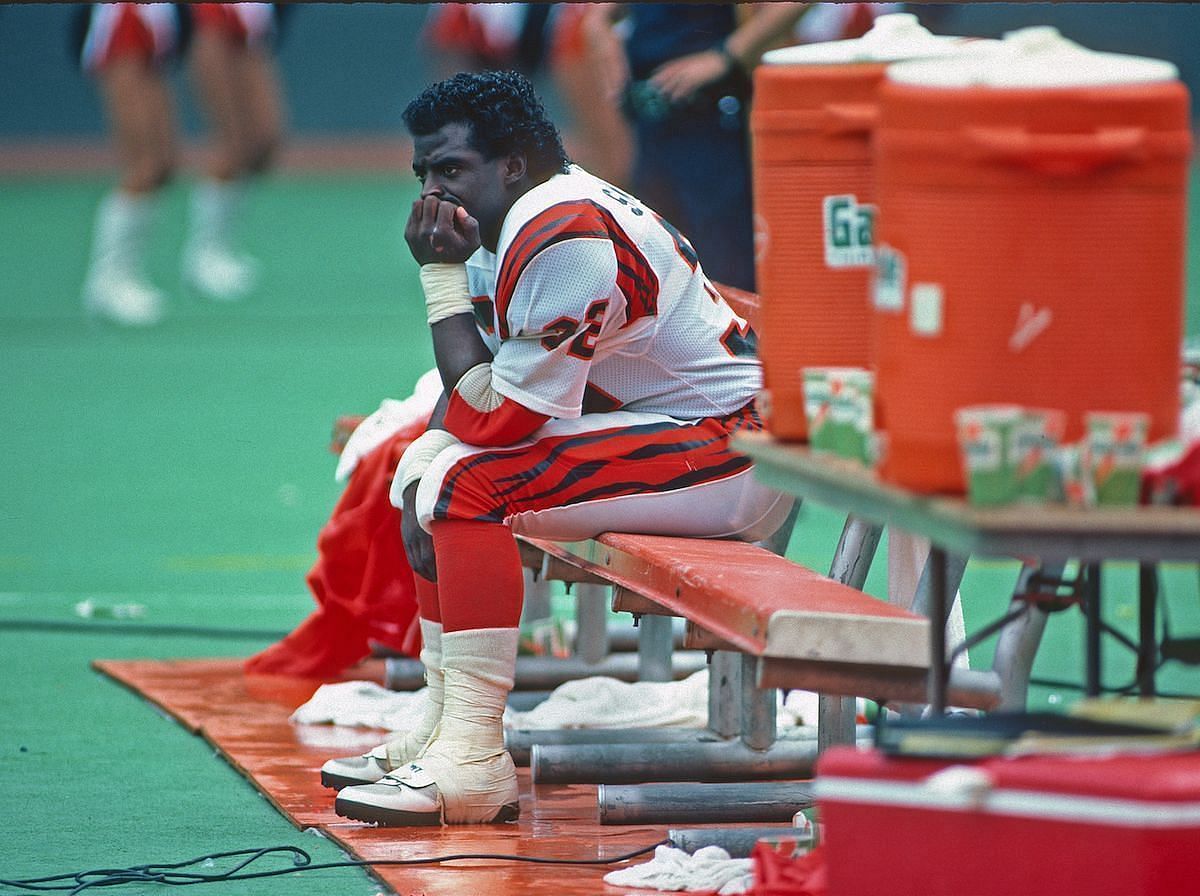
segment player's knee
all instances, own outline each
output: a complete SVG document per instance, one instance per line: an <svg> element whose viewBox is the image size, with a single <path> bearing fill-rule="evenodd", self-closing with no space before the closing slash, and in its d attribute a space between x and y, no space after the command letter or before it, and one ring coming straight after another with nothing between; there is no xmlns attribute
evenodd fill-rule
<svg viewBox="0 0 1200 896"><path fill-rule="evenodd" d="M280 136L276 133L264 135L250 145L247 152L244 167L247 174L254 175L263 174L272 168L276 160L281 144Z"/></svg>
<svg viewBox="0 0 1200 896"><path fill-rule="evenodd" d="M176 172L176 164L173 154L164 153L148 155L132 164L124 180L125 186L135 192L144 193L153 192L161 189L171 182Z"/></svg>

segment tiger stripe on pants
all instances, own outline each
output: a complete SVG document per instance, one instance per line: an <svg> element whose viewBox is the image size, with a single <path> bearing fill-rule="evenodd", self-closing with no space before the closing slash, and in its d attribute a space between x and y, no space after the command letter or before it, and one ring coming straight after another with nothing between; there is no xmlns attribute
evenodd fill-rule
<svg viewBox="0 0 1200 896"><path fill-rule="evenodd" d="M752 404L724 417L682 422L663 415L620 411L586 415L573 420L552 419L526 440L501 448L458 445L441 452L422 479L415 498L418 518L425 529L433 520L470 520L508 524L515 533L557 539L587 538L609 531L757 540L770 534L782 523L793 501L756 482L750 459L730 448L731 434L762 430L762 422Z"/></svg>

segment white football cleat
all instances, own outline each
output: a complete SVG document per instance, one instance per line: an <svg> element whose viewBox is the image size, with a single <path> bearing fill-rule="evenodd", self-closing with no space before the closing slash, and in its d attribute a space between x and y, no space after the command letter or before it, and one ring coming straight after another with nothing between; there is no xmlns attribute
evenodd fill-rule
<svg viewBox="0 0 1200 896"><path fill-rule="evenodd" d="M401 738L381 744L367 753L358 756L329 759L321 768L321 782L323 786L334 789L375 783L388 774L405 766L420 756L430 739L417 732L410 732Z"/></svg>
<svg viewBox="0 0 1200 896"><path fill-rule="evenodd" d="M504 746L502 717L508 693L513 686L518 632L516 628L491 628L442 633L441 641L444 700L439 727L418 759L370 784L346 787L338 794L334 810L343 817L390 826L454 824L483 824L513 821L519 817L519 793L515 766Z"/></svg>
<svg viewBox="0 0 1200 896"><path fill-rule="evenodd" d="M384 776L374 784L346 787L339 792L334 808L338 815L355 820L387 826L425 826L447 824L484 824L516 821L519 816L519 793L515 768L507 751L486 759L461 763L447 753L440 741L435 740L419 760Z"/></svg>

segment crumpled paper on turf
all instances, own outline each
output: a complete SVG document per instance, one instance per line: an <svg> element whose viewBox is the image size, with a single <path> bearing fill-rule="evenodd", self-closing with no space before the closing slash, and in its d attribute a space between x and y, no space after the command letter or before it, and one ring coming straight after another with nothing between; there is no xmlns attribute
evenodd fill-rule
<svg viewBox="0 0 1200 896"><path fill-rule="evenodd" d="M716 892L722 896L745 893L753 883L753 868L751 859L733 859L726 850L716 846L705 846L691 854L675 847L661 845L656 848L652 861L608 872L603 879L606 884L676 892Z"/></svg>
<svg viewBox="0 0 1200 896"><path fill-rule="evenodd" d="M609 677L597 676L569 681L555 689L544 702L527 711L505 710L504 726L517 729L703 727L707 724L708 670L700 670L683 680L670 682L625 682ZM325 724L407 730L419 723L425 710L425 689L398 693L366 680L321 685L310 700L295 711L290 720L299 724ZM816 717L816 694L793 690L777 709L777 724L780 729L792 728Z"/></svg>

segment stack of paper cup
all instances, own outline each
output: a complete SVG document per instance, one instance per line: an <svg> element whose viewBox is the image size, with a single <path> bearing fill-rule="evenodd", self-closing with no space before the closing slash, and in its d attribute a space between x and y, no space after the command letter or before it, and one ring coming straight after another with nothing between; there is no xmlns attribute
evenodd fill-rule
<svg viewBox="0 0 1200 896"><path fill-rule="evenodd" d="M873 462L873 409L874 377L872 371L857 367L812 367L803 369L804 401L811 449L817 452L833 454L867 464Z"/></svg>

